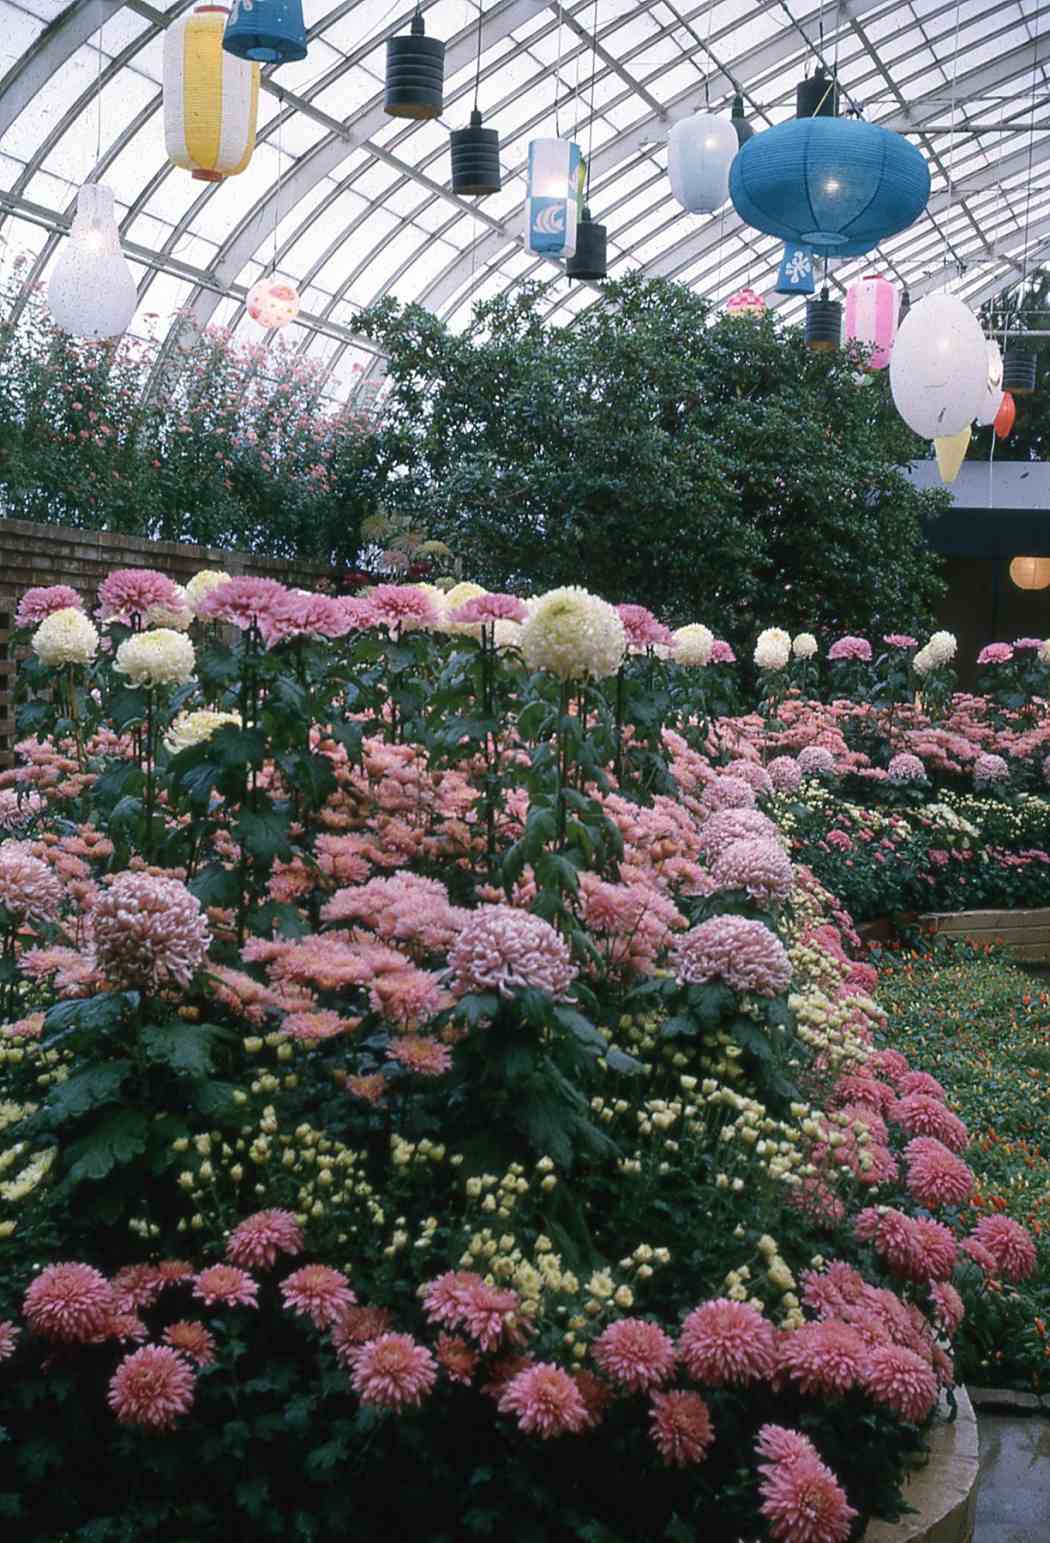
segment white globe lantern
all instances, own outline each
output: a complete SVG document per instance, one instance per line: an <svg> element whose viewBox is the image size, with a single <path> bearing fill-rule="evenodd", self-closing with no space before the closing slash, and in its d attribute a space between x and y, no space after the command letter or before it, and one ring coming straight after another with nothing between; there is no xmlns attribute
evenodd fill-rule
<svg viewBox="0 0 1050 1543"><path fill-rule="evenodd" d="M300 298L295 285L270 275L259 280L248 293L245 304L250 317L264 327L271 330L281 329L296 318L300 307Z"/></svg>
<svg viewBox="0 0 1050 1543"><path fill-rule="evenodd" d="M1003 399L1003 359L998 343L994 340L987 340L987 365L986 386L977 415L977 422L983 426L993 425Z"/></svg>
<svg viewBox="0 0 1050 1543"><path fill-rule="evenodd" d="M670 132L668 170L673 195L686 211L692 213L710 213L721 207L729 198L729 170L740 145L731 121L707 111L675 122Z"/></svg>
<svg viewBox="0 0 1050 1543"><path fill-rule="evenodd" d="M91 182L81 187L69 236L63 244L48 283L47 302L55 322L64 331L79 339L102 340L124 334L136 310L137 294L131 272L122 251L114 213L113 191L107 186Z"/></svg>
<svg viewBox="0 0 1050 1543"><path fill-rule="evenodd" d="M900 417L918 434L929 440L956 435L975 418L987 387L988 363L986 341L976 317L961 300L945 292L925 297L913 305L899 327L890 362L890 387Z"/></svg>

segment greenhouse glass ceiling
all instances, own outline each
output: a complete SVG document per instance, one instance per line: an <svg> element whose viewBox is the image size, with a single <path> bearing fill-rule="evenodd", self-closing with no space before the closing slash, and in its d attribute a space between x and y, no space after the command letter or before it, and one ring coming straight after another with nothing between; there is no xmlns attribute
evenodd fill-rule
<svg viewBox="0 0 1050 1543"><path fill-rule="evenodd" d="M947 283L975 306L1032 270L1050 243L1049 5L935 0L854 0L821 6L736 0L693 6L678 0L490 0L482 6L480 106L500 136L504 191L477 201L450 189L448 130L466 125L472 104L479 9L474 0L434 0L423 5L427 34L447 41L444 114L420 123L385 116L382 97L386 37L407 31L413 10L401 0L348 0L323 11L323 0L306 0L308 57L263 71L257 148L245 173L214 185L195 181L165 157L161 90L163 29L190 6L137 0L0 0L0 263L27 254L26 286L45 280L83 181L98 178L113 187L124 246L138 286L139 308L131 331L174 340L185 315L254 341L263 334L243 310L246 291L271 264L300 288L303 310L283 337L326 369L328 394L336 400L381 374L381 362L354 333L356 312L385 294L421 302L455 326L464 325L475 302L533 279L556 279L548 298L550 320L566 324L596 299L595 286L558 277L560 266L523 250L522 219L528 142L543 135L573 136L591 158L592 217L608 226L610 277L636 272L673 278L718 301L745 284L770 292L781 245L743 225L730 206L712 215L686 215L671 197L666 171L669 127L706 104L725 113L739 90L756 131L793 115L795 83L821 61L836 70L849 102L871 120L906 133L929 160L933 184L928 209L914 226L865 257L832 269L833 287L877 269L919 294Z"/></svg>

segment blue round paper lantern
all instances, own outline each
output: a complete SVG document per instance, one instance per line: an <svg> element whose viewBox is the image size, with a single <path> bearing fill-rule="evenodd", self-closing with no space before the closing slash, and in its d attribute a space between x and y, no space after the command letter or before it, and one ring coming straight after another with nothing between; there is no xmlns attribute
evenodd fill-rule
<svg viewBox="0 0 1050 1543"><path fill-rule="evenodd" d="M225 51L237 57L264 64L297 61L307 57L307 45L301 0L234 0L222 43Z"/></svg>
<svg viewBox="0 0 1050 1543"><path fill-rule="evenodd" d="M860 256L883 240L909 227L925 209L930 189L929 169L923 155L901 135L862 120L820 116L788 121L760 133L741 146L730 170L730 197L739 216L755 229L828 257Z"/></svg>

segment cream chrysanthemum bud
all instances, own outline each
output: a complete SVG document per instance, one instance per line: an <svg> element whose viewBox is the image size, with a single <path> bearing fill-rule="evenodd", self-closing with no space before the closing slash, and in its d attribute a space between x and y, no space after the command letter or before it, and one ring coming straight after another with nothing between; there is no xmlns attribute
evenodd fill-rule
<svg viewBox="0 0 1050 1543"><path fill-rule="evenodd" d="M682 665L702 667L706 665L709 661L714 642L713 633L702 623L692 623L676 629L672 634L672 655L675 661Z"/></svg>
<svg viewBox="0 0 1050 1543"><path fill-rule="evenodd" d="M226 712L203 709L179 714L172 722L164 738L164 746L173 754L208 740L222 725L231 724L240 727L242 722L240 714L236 712Z"/></svg>
<svg viewBox="0 0 1050 1543"><path fill-rule="evenodd" d="M798 634L791 643L792 651L796 658L806 660L814 657L818 651L818 644L814 635L804 632Z"/></svg>
<svg viewBox="0 0 1050 1543"><path fill-rule="evenodd" d="M196 613L204 597L221 585L227 582L229 576L217 570L200 570L186 585L185 592L188 603Z"/></svg>
<svg viewBox="0 0 1050 1543"><path fill-rule="evenodd" d="M192 642L184 635L166 627L135 634L124 641L117 650L114 669L127 677L132 684L150 686L185 684L192 676L195 665L195 653Z"/></svg>
<svg viewBox="0 0 1050 1543"><path fill-rule="evenodd" d="M50 614L37 628L31 640L32 649L44 663L50 666L91 663L96 656L99 639L98 631L84 611L72 607L64 607Z"/></svg>
<svg viewBox="0 0 1050 1543"><path fill-rule="evenodd" d="M790 658L792 645L790 635L782 629L774 627L765 629L758 637L754 651L754 662L760 669L777 670L785 668Z"/></svg>
<svg viewBox="0 0 1050 1543"><path fill-rule="evenodd" d="M614 607L578 586L566 586L546 593L538 599L522 629L521 646L528 669L545 670L562 681L587 677L599 680L615 674L623 660L626 647L626 636L622 621Z"/></svg>

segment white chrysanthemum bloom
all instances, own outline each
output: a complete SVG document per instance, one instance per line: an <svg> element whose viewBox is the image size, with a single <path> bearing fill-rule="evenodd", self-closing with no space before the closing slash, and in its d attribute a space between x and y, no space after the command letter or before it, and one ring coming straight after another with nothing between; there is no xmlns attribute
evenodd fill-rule
<svg viewBox="0 0 1050 1543"><path fill-rule="evenodd" d="M185 587L185 592L188 603L196 613L204 598L215 589L228 580L229 575L216 570L202 570L192 577Z"/></svg>
<svg viewBox="0 0 1050 1543"><path fill-rule="evenodd" d="M522 624L508 619L500 619L495 622L493 632L495 647L499 650L521 647Z"/></svg>
<svg viewBox="0 0 1050 1543"><path fill-rule="evenodd" d="M1050 637L1042 643L1039 652L1039 658L1041 663L1050 667Z"/></svg>
<svg viewBox="0 0 1050 1543"><path fill-rule="evenodd" d="M91 620L83 611L73 607L63 607L44 619L33 635L30 647L46 665L87 664L95 659L100 635Z"/></svg>
<svg viewBox="0 0 1050 1543"><path fill-rule="evenodd" d="M414 582L411 587L424 593L432 602L438 617L437 622L428 630L437 631L447 631L446 618L449 607L446 592L438 585L426 582Z"/></svg>
<svg viewBox="0 0 1050 1543"><path fill-rule="evenodd" d="M242 721L239 713L204 709L195 711L180 713L172 722L164 738L164 746L173 754L207 740L223 725L232 724L240 728Z"/></svg>
<svg viewBox="0 0 1050 1543"><path fill-rule="evenodd" d="M754 651L754 662L760 669L777 670L785 668L790 659L792 644L790 636L784 629L774 627L765 629L758 637Z"/></svg>
<svg viewBox="0 0 1050 1543"><path fill-rule="evenodd" d="M702 623L692 623L676 629L672 635L672 648L673 658L682 665L703 667L708 663L714 642L714 634Z"/></svg>
<svg viewBox="0 0 1050 1543"><path fill-rule="evenodd" d="M936 662L928 644L914 655L912 662L913 668L919 676L925 676L935 667Z"/></svg>
<svg viewBox="0 0 1050 1543"><path fill-rule="evenodd" d="M579 586L566 586L549 592L539 598L522 628L521 645L528 669L544 669L562 681L587 677L597 680L616 674L625 656L626 638L623 623L614 607Z"/></svg>
<svg viewBox="0 0 1050 1543"><path fill-rule="evenodd" d="M195 665L195 653L192 642L183 634L170 629L163 628L142 632L129 637L117 650L114 669L127 677L132 684L146 686L183 685L192 677Z"/></svg>
<svg viewBox="0 0 1050 1543"><path fill-rule="evenodd" d="M955 656L957 649L957 641L954 635L946 631L938 631L932 635L926 647L935 666L939 667L948 664Z"/></svg>
<svg viewBox="0 0 1050 1543"><path fill-rule="evenodd" d="M469 600L489 593L484 587L470 581L461 581L444 593L439 592L441 618L438 629L449 634L459 634L476 636L480 634L481 627L479 623L455 623L449 620L452 613Z"/></svg>
<svg viewBox="0 0 1050 1543"><path fill-rule="evenodd" d="M794 639L791 646L794 656L799 659L806 660L814 657L818 651L818 644L815 636L809 633L800 633Z"/></svg>
<svg viewBox="0 0 1050 1543"><path fill-rule="evenodd" d="M182 632L187 631L195 619L195 611L189 599L187 589L180 585L174 585L180 603L177 608L160 605L153 605L148 608L145 619L148 627L157 628L167 628Z"/></svg>

